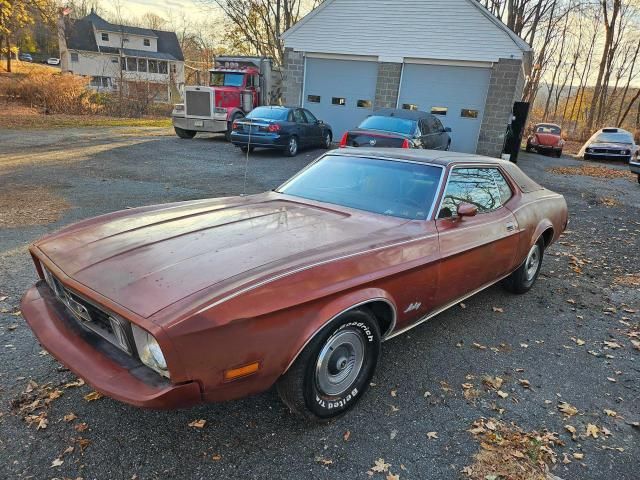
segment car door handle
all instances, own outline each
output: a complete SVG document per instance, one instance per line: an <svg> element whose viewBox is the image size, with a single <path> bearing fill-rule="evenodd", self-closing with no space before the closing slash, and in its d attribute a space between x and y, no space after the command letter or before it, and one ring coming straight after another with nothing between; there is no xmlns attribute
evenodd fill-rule
<svg viewBox="0 0 640 480"><path fill-rule="evenodd" d="M516 228L516 227L515 223L511 222L509 222L505 224L505 226L507 231L510 232L514 231Z"/></svg>

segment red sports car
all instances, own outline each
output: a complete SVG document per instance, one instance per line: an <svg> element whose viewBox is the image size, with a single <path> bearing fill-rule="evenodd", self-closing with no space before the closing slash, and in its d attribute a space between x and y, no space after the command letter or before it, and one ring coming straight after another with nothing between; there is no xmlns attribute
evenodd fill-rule
<svg viewBox="0 0 640 480"><path fill-rule="evenodd" d="M539 153L551 153L558 157L562 156L562 153L565 141L562 137L561 127L554 124L541 123L536 125L535 126L532 134L528 137L526 147L527 152L535 151Z"/></svg>
<svg viewBox="0 0 640 480"><path fill-rule="evenodd" d="M126 210L83 221L42 239L30 247L40 280L22 297L22 313L43 346L56 358L101 393L133 405L157 408L183 407L204 401L226 401L265 391L275 384L286 405L310 419L325 420L347 411L362 397L375 371L383 341L395 337L500 280L510 292L526 293L538 278L545 249L558 239L568 222L565 198L536 184L512 163L474 155L418 150L349 148L328 152L273 192L245 197L200 200Z"/></svg>

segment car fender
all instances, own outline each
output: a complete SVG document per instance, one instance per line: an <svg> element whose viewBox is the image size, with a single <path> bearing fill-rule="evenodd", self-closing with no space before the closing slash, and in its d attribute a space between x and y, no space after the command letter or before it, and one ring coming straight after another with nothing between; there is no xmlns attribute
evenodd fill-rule
<svg viewBox="0 0 640 480"><path fill-rule="evenodd" d="M393 313L393 317L391 326L387 332L381 332L382 335L391 331L395 325L396 315L397 310L396 305L390 294L384 290L377 288L368 288L350 292L336 297L316 311L312 319L303 333L294 343L292 350L294 353L288 360L286 367L282 373L284 374L291 366L309 343L327 326L342 315L342 314L361 306L378 301L386 302L392 309Z"/></svg>

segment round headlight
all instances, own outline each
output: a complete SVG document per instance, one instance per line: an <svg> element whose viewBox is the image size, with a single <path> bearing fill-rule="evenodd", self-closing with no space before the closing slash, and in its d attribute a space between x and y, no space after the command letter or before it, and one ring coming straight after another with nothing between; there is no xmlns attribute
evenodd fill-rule
<svg viewBox="0 0 640 480"><path fill-rule="evenodd" d="M163 370L167 369L166 361L163 355L160 347L156 340L148 334L149 340L147 345L147 349L150 355L157 367Z"/></svg>

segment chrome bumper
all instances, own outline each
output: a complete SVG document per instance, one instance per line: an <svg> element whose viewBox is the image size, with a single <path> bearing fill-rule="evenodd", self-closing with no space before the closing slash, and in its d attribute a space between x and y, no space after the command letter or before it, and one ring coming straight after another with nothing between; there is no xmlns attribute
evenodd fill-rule
<svg viewBox="0 0 640 480"><path fill-rule="evenodd" d="M216 119L201 119L187 118L179 116L172 116L172 122L173 126L186 130L201 132L209 132L218 133L227 131L227 123L226 119L222 120Z"/></svg>

